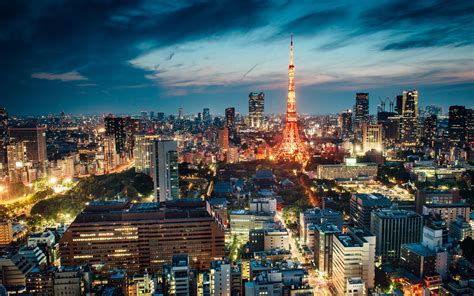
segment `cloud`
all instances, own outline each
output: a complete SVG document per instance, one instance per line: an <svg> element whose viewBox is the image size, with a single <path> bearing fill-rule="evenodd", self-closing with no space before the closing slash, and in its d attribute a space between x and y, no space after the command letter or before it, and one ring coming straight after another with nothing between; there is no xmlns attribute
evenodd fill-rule
<svg viewBox="0 0 474 296"><path fill-rule="evenodd" d="M280 34L288 34L289 31L299 36L312 36L318 33L323 30L343 23L349 14L348 8L344 7L337 7L314 11L307 14L301 16L287 23L281 27Z"/></svg>
<svg viewBox="0 0 474 296"><path fill-rule="evenodd" d="M34 73L30 76L33 78L45 80L59 80L64 82L73 81L79 81L88 80L88 78L82 75L76 71L69 71L71 72L59 73L54 73L42 72Z"/></svg>

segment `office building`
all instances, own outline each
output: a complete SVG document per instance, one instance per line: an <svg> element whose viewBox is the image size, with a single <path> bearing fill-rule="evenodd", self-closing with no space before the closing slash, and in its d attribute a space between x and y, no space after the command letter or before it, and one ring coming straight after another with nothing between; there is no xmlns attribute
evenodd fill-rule
<svg viewBox="0 0 474 296"><path fill-rule="evenodd" d="M55 272L54 285L54 295L65 295L78 296L83 295L82 286L83 285L82 280L82 272L80 268L76 266L62 266Z"/></svg>
<svg viewBox="0 0 474 296"><path fill-rule="evenodd" d="M469 220L470 212L470 206L465 203L442 204L436 203L426 204L423 207L423 215L438 215L446 221L448 228L450 228L450 224L456 220L458 216L462 216L467 221Z"/></svg>
<svg viewBox="0 0 474 296"><path fill-rule="evenodd" d="M365 123L369 123L369 94L367 93L358 93L356 94L355 115L355 122L357 129L361 129L363 124Z"/></svg>
<svg viewBox="0 0 474 296"><path fill-rule="evenodd" d="M352 118L353 114L352 115L352 110L349 109L343 112L342 112L339 118L340 122L341 132L341 138L344 140L348 140L352 138L353 128L352 122Z"/></svg>
<svg viewBox="0 0 474 296"><path fill-rule="evenodd" d="M179 198L179 183L178 160L177 142L170 140L159 140L159 137L155 135L135 135L135 142L134 152L135 156L135 167L136 171L149 175L151 177L154 184L154 195L159 202L164 202Z"/></svg>
<svg viewBox="0 0 474 296"><path fill-rule="evenodd" d="M54 282L56 267L48 266L43 266L39 267L35 267L27 274L26 279L26 292L35 295L54 295Z"/></svg>
<svg viewBox="0 0 474 296"><path fill-rule="evenodd" d="M115 149L117 154L121 157L129 157L133 156L134 138L135 133L139 131L141 127L141 123L139 119L133 119L129 117L121 117L109 116L104 118L105 132L105 136L112 137L115 141Z"/></svg>
<svg viewBox="0 0 474 296"><path fill-rule="evenodd" d="M178 160L178 155L177 142L172 140L163 140L157 142L156 146L158 162L158 167L159 201L162 202L171 201L179 198L179 183Z"/></svg>
<svg viewBox="0 0 474 296"><path fill-rule="evenodd" d="M391 112L383 111L377 113L377 124L382 125L383 136L382 137L384 142L389 143L393 143L399 140L399 134L400 118L397 112Z"/></svg>
<svg viewBox="0 0 474 296"><path fill-rule="evenodd" d="M124 269L130 272L134 272L146 269L151 272L162 271L164 264L171 261L173 255L185 253L189 255L191 264L195 268L209 268L211 261L224 256L224 233L218 223L206 211L204 201L192 199L185 199L169 202L164 206L158 203L131 203L126 200L95 202L91 202L75 219L60 240L61 261L63 265L77 265L88 264L95 270L100 267L106 270L115 269Z"/></svg>
<svg viewBox="0 0 474 296"><path fill-rule="evenodd" d="M329 208L323 208L325 209L317 208L313 208L300 213L299 223L300 229L300 239L302 244L308 244L308 225L318 225L326 223L330 223L333 224L340 229L342 229L343 221L343 217L341 212L333 210Z"/></svg>
<svg viewBox="0 0 474 296"><path fill-rule="evenodd" d="M336 235L333 242L332 282L336 291L336 295L345 295L348 291L347 278L359 277L364 282L366 290L374 288L375 274L375 258L376 236L372 235L366 230L354 228L349 228L347 233Z"/></svg>
<svg viewBox="0 0 474 296"><path fill-rule="evenodd" d="M459 190L455 189L445 190L429 190L420 188L416 193L415 200L416 206L416 210L419 214L423 214L423 206L426 204L451 204L460 202Z"/></svg>
<svg viewBox="0 0 474 296"><path fill-rule="evenodd" d="M347 279L347 283L346 292L345 296L363 296L367 295L367 290L366 292L365 284L362 279L361 277L350 277Z"/></svg>
<svg viewBox="0 0 474 296"><path fill-rule="evenodd" d="M346 158L346 163L338 164L318 165L317 168L316 175L318 179L334 179L340 181L371 181L377 176L378 166L376 163L356 163L354 158L349 162Z"/></svg>
<svg viewBox="0 0 474 296"><path fill-rule="evenodd" d="M448 127L449 137L450 143L452 147L457 147L462 148L467 141L466 127L467 121L467 114L465 106L449 106L449 116Z"/></svg>
<svg viewBox="0 0 474 296"><path fill-rule="evenodd" d="M226 127L231 130L233 130L235 127L235 108L233 107L229 107L225 109L225 127Z"/></svg>
<svg viewBox="0 0 474 296"><path fill-rule="evenodd" d="M210 295L231 295L231 277L232 265L227 261L217 260L211 262L210 275Z"/></svg>
<svg viewBox="0 0 474 296"><path fill-rule="evenodd" d="M212 122L212 117L210 113L210 109L208 108L203 108L202 117L203 117L203 121L208 124Z"/></svg>
<svg viewBox="0 0 474 296"><path fill-rule="evenodd" d="M419 140L418 133L418 120L419 116L418 99L418 90L413 90L411 91L403 91L401 102L401 110L400 133L400 138L402 145L407 146L412 146L417 145ZM398 96L397 98L397 104L398 102Z"/></svg>
<svg viewBox="0 0 474 296"><path fill-rule="evenodd" d="M273 214L259 213L243 210L232 210L229 214L231 235L236 236L244 241L249 241L249 234L250 230L255 229L267 229L272 228L275 222Z"/></svg>
<svg viewBox="0 0 474 296"><path fill-rule="evenodd" d="M9 221L5 220L0 222L0 247L4 247L8 245L12 242L13 238L13 234L12 223Z"/></svg>
<svg viewBox="0 0 474 296"><path fill-rule="evenodd" d="M7 146L7 166L9 177L12 182L19 182L24 181L24 174L30 164L28 160L27 153L27 147L25 142L21 141L11 141Z"/></svg>
<svg viewBox="0 0 474 296"><path fill-rule="evenodd" d="M423 233L422 244L430 249L437 251L446 249L448 247L449 239L449 234L447 226L446 221L438 215L433 215L426 218L425 226L424 224L423 229Z"/></svg>
<svg viewBox="0 0 474 296"><path fill-rule="evenodd" d="M383 132L382 125L378 124L375 125L371 124L363 124L362 129L362 149L363 153L365 153L372 150L381 151L382 151L383 147L382 136Z"/></svg>
<svg viewBox="0 0 474 296"><path fill-rule="evenodd" d="M23 142L26 148L27 159L34 164L43 164L47 161L46 138L46 127L10 127L9 130L9 137L11 141L16 142Z"/></svg>
<svg viewBox="0 0 474 296"><path fill-rule="evenodd" d="M389 209L380 209L372 211L370 232L377 237L377 255L381 257L382 262L390 262L399 260L400 254L400 246L404 244L421 242L422 238L423 221L423 217L412 211Z"/></svg>
<svg viewBox="0 0 474 296"><path fill-rule="evenodd" d="M458 216L450 225L449 229L452 237L455 241L462 241L466 238L468 237L472 237L472 231L470 223L466 220L464 216Z"/></svg>
<svg viewBox="0 0 474 296"><path fill-rule="evenodd" d="M404 268L412 274L416 276L421 279L426 275L431 275L436 273L436 252L426 247L419 243L412 243L408 244L401 245L400 266Z"/></svg>
<svg viewBox="0 0 474 296"><path fill-rule="evenodd" d="M26 278L28 273L34 268L34 264L24 257L18 254L11 253L7 253L0 256L0 274L2 275L0 278L0 285L8 287L12 289L19 288L24 288L26 285Z"/></svg>
<svg viewBox="0 0 474 296"><path fill-rule="evenodd" d="M336 236L341 233L341 228L339 228L335 225L330 223L325 223L315 226L314 251L314 261L316 266L320 272L324 272L327 276L332 277L333 247L333 242Z"/></svg>
<svg viewBox="0 0 474 296"><path fill-rule="evenodd" d="M378 209L391 207L392 203L388 198L381 194L363 194L359 193L351 195L350 206L350 219L355 226L361 228L370 229L371 221L371 215L372 211Z"/></svg>
<svg viewBox="0 0 474 296"><path fill-rule="evenodd" d="M431 115L427 117L426 117L423 122L423 141L426 146L430 147L434 147L434 142L437 136L437 116L435 115Z"/></svg>
<svg viewBox="0 0 474 296"><path fill-rule="evenodd" d="M184 254L178 255L173 255L172 260L171 266L167 268L166 274L168 285L168 295L177 296L187 296L191 295L190 282L190 266L189 259L188 255Z"/></svg>
<svg viewBox="0 0 474 296"><path fill-rule="evenodd" d="M466 129L467 141L472 145L474 145L474 109L466 109Z"/></svg>
<svg viewBox="0 0 474 296"><path fill-rule="evenodd" d="M264 103L264 98L265 96L263 92L257 93L258 92L253 92L249 94L249 119L250 127L254 129L259 129L263 127L263 123Z"/></svg>

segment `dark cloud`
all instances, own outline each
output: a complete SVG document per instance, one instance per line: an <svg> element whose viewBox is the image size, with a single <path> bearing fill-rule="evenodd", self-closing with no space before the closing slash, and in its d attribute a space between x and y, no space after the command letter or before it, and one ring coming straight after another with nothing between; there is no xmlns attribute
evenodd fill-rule
<svg viewBox="0 0 474 296"><path fill-rule="evenodd" d="M290 32L300 36L312 36L318 33L322 30L335 26L344 22L349 13L348 8L344 7L336 7L312 12L299 17L282 26L281 30L281 34L287 34Z"/></svg>
<svg viewBox="0 0 474 296"><path fill-rule="evenodd" d="M396 33L395 37L390 38L387 44L382 46L382 50L400 50L412 48L428 47L449 45L450 46L462 46L474 43L474 2L470 1L447 1L441 0L425 1L395 0L376 6L365 11L361 16L361 28L356 31L355 35L369 34L384 31ZM398 35L402 37L396 37Z"/></svg>

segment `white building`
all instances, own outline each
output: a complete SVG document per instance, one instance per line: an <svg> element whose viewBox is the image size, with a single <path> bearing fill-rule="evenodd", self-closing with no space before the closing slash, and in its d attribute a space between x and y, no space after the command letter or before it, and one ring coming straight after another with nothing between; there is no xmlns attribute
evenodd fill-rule
<svg viewBox="0 0 474 296"><path fill-rule="evenodd" d="M365 283L363 282L361 277L351 277L347 279L347 291L345 295L348 296L363 296L367 295L367 292L365 287Z"/></svg>
<svg viewBox="0 0 474 296"><path fill-rule="evenodd" d="M261 212L265 213L272 214L276 213L277 203L276 198L274 197L260 197L256 198L252 198L250 201L250 206L249 210L252 211L257 212Z"/></svg>
<svg viewBox="0 0 474 296"><path fill-rule="evenodd" d="M360 277L364 283L366 289L374 288L375 272L375 259L376 237L365 230L351 228L347 233L338 235L333 239L333 265L332 280L338 295L347 295L348 291L348 279L354 277Z"/></svg>
<svg viewBox="0 0 474 296"><path fill-rule="evenodd" d="M219 261L211 261L210 278L210 289L211 295L220 296L231 295L231 266L229 262L219 260Z"/></svg>
<svg viewBox="0 0 474 296"><path fill-rule="evenodd" d="M285 230L278 230L274 229L276 230L267 230L265 231L264 240L264 250L266 251L278 249L283 250L288 250L290 249L289 238L288 232Z"/></svg>

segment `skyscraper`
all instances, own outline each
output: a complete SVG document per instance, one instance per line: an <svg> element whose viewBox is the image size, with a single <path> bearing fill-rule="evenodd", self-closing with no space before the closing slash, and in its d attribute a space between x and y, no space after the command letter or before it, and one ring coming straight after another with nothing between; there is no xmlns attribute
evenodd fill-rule
<svg viewBox="0 0 474 296"><path fill-rule="evenodd" d="M363 124L362 129L362 143L363 151L364 153L373 150L382 151L383 146L382 141L382 136L383 132L382 125L380 124Z"/></svg>
<svg viewBox="0 0 474 296"><path fill-rule="evenodd" d="M255 129L259 129L263 126L263 122L264 102L264 98L265 96L263 92L257 93L258 92L253 92L249 94L249 115L250 127Z"/></svg>
<svg viewBox="0 0 474 296"><path fill-rule="evenodd" d="M179 185L178 162L178 158L177 145L176 141L168 140L160 140L157 135L135 135L135 142L134 152L135 156L135 170L148 175L152 178L154 185L154 192L155 200L162 202L173 200L179 198Z"/></svg>
<svg viewBox="0 0 474 296"><path fill-rule="evenodd" d="M235 108L233 107L229 107L225 109L225 116L226 122L225 126L229 129L234 129L235 125Z"/></svg>
<svg viewBox="0 0 474 296"><path fill-rule="evenodd" d="M115 148L117 153L121 157L131 157L133 154L134 138L134 134L140 130L140 120L127 117L122 117L108 116L104 119L105 129L105 136L109 136L115 138Z"/></svg>
<svg viewBox="0 0 474 296"><path fill-rule="evenodd" d="M288 87L287 106L287 110L284 130L283 131L283 137L276 150L276 158L286 160L291 160L302 161L307 157L306 153L306 149L300 138L297 117L296 106L295 83L295 67L293 63L293 40L291 35L290 50L290 60L288 72Z"/></svg>
<svg viewBox="0 0 474 296"><path fill-rule="evenodd" d="M179 186L178 163L178 155L177 142L172 140L163 140L157 142L158 162L159 195L159 201L164 202L174 200L179 198Z"/></svg>
<svg viewBox="0 0 474 296"><path fill-rule="evenodd" d="M36 164L43 164L47 161L46 140L46 127L16 127L14 128L9 128L9 138L17 142L24 142L26 147L27 159L32 162Z"/></svg>
<svg viewBox="0 0 474 296"><path fill-rule="evenodd" d="M363 124L369 122L369 94L367 93L358 93L356 94L355 115L355 122L357 129L361 129Z"/></svg>
<svg viewBox="0 0 474 296"><path fill-rule="evenodd" d="M184 112L182 107L181 106L178 110L178 118L179 120L183 120L184 118Z"/></svg>
<svg viewBox="0 0 474 296"><path fill-rule="evenodd" d="M229 132L227 127L222 127L224 128L219 129L218 134L218 139L219 147L221 151L227 151L229 147Z"/></svg>
<svg viewBox="0 0 474 296"><path fill-rule="evenodd" d="M210 109L208 108L203 108L202 117L203 117L203 121L206 123L211 123L212 121L212 117L210 113Z"/></svg>
<svg viewBox="0 0 474 296"><path fill-rule="evenodd" d="M411 91L403 91L401 105L400 139L403 146L412 146L416 145L419 141L418 136L418 119L419 115L418 102L418 90L413 90ZM397 104L398 102L398 96L397 98Z"/></svg>
<svg viewBox="0 0 474 296"><path fill-rule="evenodd" d="M351 138L352 134L353 127L352 124L352 110L349 109L341 113L340 117L341 135L343 140L347 140Z"/></svg>
<svg viewBox="0 0 474 296"><path fill-rule="evenodd" d="M7 151L6 151L8 140L8 114L6 109L4 108L0 108L0 169L5 168L7 163Z"/></svg>
<svg viewBox="0 0 474 296"><path fill-rule="evenodd" d="M467 114L465 106L455 106L449 106L449 116L448 127L450 143L452 147L457 147L461 148L467 141L466 124Z"/></svg>
<svg viewBox="0 0 474 296"><path fill-rule="evenodd" d="M330 277L332 276L333 258L333 242L336 236L342 232L336 225L329 223L323 223L325 224L315 225L314 258L315 264L319 271L324 272Z"/></svg>
<svg viewBox="0 0 474 296"><path fill-rule="evenodd" d="M437 135L437 115L431 115L427 117L426 117L423 122L423 141L425 145L429 147L433 147L434 145L434 141Z"/></svg>

